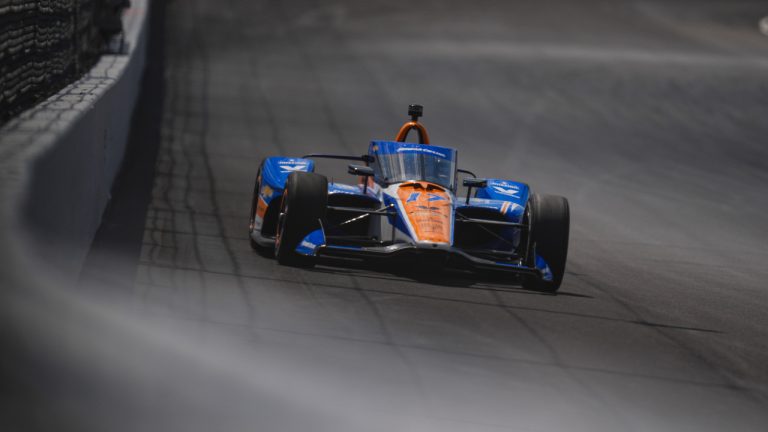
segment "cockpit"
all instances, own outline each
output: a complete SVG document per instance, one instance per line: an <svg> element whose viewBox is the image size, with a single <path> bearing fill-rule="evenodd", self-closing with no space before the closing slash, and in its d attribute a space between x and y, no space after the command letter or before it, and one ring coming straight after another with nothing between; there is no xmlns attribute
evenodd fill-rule
<svg viewBox="0 0 768 432"><path fill-rule="evenodd" d="M453 149L431 145L386 141L375 141L371 143L369 154L375 158L371 165L374 170L375 181L385 186L390 184L408 181L424 181L434 183L453 191L455 186L457 152Z"/></svg>

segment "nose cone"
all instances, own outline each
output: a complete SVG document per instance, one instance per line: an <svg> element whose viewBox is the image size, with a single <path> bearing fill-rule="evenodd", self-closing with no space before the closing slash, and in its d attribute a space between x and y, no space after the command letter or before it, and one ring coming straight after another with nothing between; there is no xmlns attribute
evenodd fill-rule
<svg viewBox="0 0 768 432"><path fill-rule="evenodd" d="M398 195L403 205L409 223L417 241L447 244L451 244L452 240L453 207L451 195L443 187L427 182L409 182L399 186Z"/></svg>

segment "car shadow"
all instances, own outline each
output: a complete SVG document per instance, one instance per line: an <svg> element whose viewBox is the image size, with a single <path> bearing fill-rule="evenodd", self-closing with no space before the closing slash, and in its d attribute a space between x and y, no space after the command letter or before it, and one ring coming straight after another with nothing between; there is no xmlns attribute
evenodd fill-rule
<svg viewBox="0 0 768 432"><path fill-rule="evenodd" d="M518 276L513 274L498 272L475 272L435 266L423 266L418 263L405 263L399 262L398 265L385 268L380 264L354 260L343 260L327 258L321 258L318 263L323 267L316 267L311 271L335 274L351 274L355 269L354 276L372 279L397 281L405 279L427 285L476 289L494 291L516 292L520 293L545 296L560 296L592 299L593 297L589 295L560 290L554 293L539 291L525 288L521 284Z"/></svg>
<svg viewBox="0 0 768 432"><path fill-rule="evenodd" d="M382 270L381 266L358 262L346 262L340 263L336 260L324 260L318 263L320 266L307 270L310 272L349 276L359 278L395 282L411 281L426 285L487 291L495 294L508 293L557 297L561 296L578 298L593 299L591 295L561 291L554 293L542 292L523 288L518 281L510 279L508 274L477 274L448 269L437 272L430 272L413 269ZM501 307L505 309L533 311L537 312L624 323L661 329L689 331L717 334L724 333L713 329L648 321L641 318L633 319L603 316L585 313L519 305L494 303L422 294L397 292L396 295L442 301L457 302L487 306ZM355 289L368 292L378 292L394 294L388 290L361 287Z"/></svg>

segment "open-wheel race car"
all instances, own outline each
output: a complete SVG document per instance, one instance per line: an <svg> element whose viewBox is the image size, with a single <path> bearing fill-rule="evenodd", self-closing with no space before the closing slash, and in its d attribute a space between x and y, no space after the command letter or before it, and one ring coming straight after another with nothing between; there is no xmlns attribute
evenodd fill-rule
<svg viewBox="0 0 768 432"><path fill-rule="evenodd" d="M299 157L267 157L260 164L254 187L249 230L251 246L264 255L274 256L281 265L313 266L318 257L334 257L386 262L417 267L505 271L515 274L525 288L554 292L560 287L565 269L569 235L569 205L564 197L532 193L527 184L513 180L482 178L457 166L458 155L456 149L431 145L426 129L418 120L424 110L418 105L410 105L409 110L410 119L400 130L395 141L371 141L367 154L360 156L312 154ZM348 173L355 179L352 184L339 183L315 172L315 161L318 157L358 162L348 166ZM461 183L466 189L466 197L457 197L459 174L466 176ZM404 142L412 129L418 133L419 143Z"/></svg>

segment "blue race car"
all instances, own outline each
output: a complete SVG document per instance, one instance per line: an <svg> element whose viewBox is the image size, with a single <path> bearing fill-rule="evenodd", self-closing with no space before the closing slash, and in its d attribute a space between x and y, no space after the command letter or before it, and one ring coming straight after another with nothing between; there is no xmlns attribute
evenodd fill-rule
<svg viewBox="0 0 768 432"><path fill-rule="evenodd" d="M365 260L376 258L398 265L434 268L435 263L448 268L506 271L517 275L525 288L554 292L561 286L566 264L570 219L568 202L564 197L532 193L527 184L511 180L478 178L472 172L457 168L457 150L450 148L431 145L426 129L418 120L424 111L420 105L411 105L408 110L412 120L403 125L395 141L372 141L367 154L360 156L312 154L301 157L268 157L260 164L254 188L249 231L251 247L265 255L274 256L281 265L312 266L320 256ZM316 158L340 159L358 162L348 166L348 173L356 179L352 184L341 184L314 172ZM468 189L465 197L457 197L459 173L465 175L462 185ZM419 143L404 142L412 129L418 133Z"/></svg>

